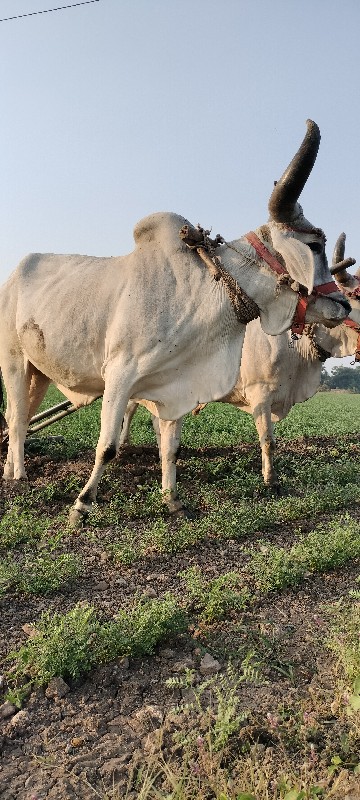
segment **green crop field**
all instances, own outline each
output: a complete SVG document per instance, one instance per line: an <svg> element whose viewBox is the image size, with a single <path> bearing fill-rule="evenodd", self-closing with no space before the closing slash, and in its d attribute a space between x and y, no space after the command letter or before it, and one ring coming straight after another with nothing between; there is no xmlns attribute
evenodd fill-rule
<svg viewBox="0 0 360 800"><path fill-rule="evenodd" d="M188 514L171 517L161 503L161 474L150 415L140 407L131 426L131 443L109 466L100 483L97 502L83 530L70 530L66 513L90 474L99 428L101 400L28 439L25 451L29 482L18 489L3 483L0 505L0 588L1 620L0 657L4 662L0 704L11 703L14 714L5 720L4 755L10 754L13 743L47 776L45 764L66 769L65 798L166 798L170 800L300 800L321 797L339 800L360 798L360 577L360 534L358 505L360 498L360 394L325 392L298 406L276 428L277 448L275 461L282 491L276 496L262 483L260 450L252 417L224 404L210 404L196 417L185 417L178 463L178 489ZM115 763L105 773L90 764L93 747ZM50 699L52 682L62 676L69 692L60 699ZM52 387L43 405L52 406L63 398ZM21 707L26 715L17 729L15 710Z"/></svg>

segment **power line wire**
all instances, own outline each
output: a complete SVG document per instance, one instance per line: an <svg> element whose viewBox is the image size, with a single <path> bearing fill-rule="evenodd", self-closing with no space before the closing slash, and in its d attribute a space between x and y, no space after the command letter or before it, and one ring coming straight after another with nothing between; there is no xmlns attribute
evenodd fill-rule
<svg viewBox="0 0 360 800"><path fill-rule="evenodd" d="M83 2L79 2L64 6L37 11L32 12L15 16L0 19L0 22L9 21L26 17L58 11L94 3L100 0L83 0Z"/></svg>

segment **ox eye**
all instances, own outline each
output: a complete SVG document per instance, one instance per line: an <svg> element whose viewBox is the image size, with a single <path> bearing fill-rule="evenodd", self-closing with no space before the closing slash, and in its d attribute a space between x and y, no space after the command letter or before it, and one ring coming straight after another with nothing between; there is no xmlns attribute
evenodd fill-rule
<svg viewBox="0 0 360 800"><path fill-rule="evenodd" d="M313 243L308 243L309 248L315 253L319 254L322 253L323 249L322 245L321 244L316 242L311 242Z"/></svg>

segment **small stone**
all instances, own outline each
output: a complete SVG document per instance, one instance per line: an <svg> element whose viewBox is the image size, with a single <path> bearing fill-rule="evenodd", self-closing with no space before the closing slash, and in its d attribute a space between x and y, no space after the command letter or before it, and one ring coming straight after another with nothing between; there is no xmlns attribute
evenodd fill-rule
<svg viewBox="0 0 360 800"><path fill-rule="evenodd" d="M180 672L184 672L188 669L190 669L194 668L194 664L193 659L189 656L175 662L171 668L171 671L175 673Z"/></svg>
<svg viewBox="0 0 360 800"><path fill-rule="evenodd" d="M131 756L131 752L127 752L116 758L109 759L109 760L104 762L100 768L99 771L102 777L111 777L112 780L117 781L120 777L126 770L126 762L130 760Z"/></svg>
<svg viewBox="0 0 360 800"><path fill-rule="evenodd" d="M128 582L123 578L120 577L115 581L116 585L122 588L126 588L128 586Z"/></svg>
<svg viewBox="0 0 360 800"><path fill-rule="evenodd" d="M71 746L75 748L82 746L84 743L84 739L80 737L73 737L75 738L71 739Z"/></svg>
<svg viewBox="0 0 360 800"><path fill-rule="evenodd" d="M70 691L70 688L66 682L60 677L54 677L49 683L45 691L46 698L52 698L56 700L61 699L67 695Z"/></svg>
<svg viewBox="0 0 360 800"><path fill-rule="evenodd" d="M28 712L24 709L19 711L11 718L10 725L13 727L20 727L28 722L30 718Z"/></svg>
<svg viewBox="0 0 360 800"><path fill-rule="evenodd" d="M118 667L125 671L129 669L130 663L129 658L126 656L125 656L118 659L117 662Z"/></svg>
<svg viewBox="0 0 360 800"><path fill-rule="evenodd" d="M160 727L148 733L142 740L142 746L145 754L153 755L161 749L161 745L162 731Z"/></svg>
<svg viewBox="0 0 360 800"><path fill-rule="evenodd" d="M144 592L143 594L147 597L151 599L153 599L157 597L157 593L156 592L152 587L148 587Z"/></svg>
<svg viewBox="0 0 360 800"><path fill-rule="evenodd" d="M212 657L209 653L206 653L201 660L199 670L202 675L207 676L215 674L220 671L221 667L220 662Z"/></svg>
<svg viewBox="0 0 360 800"><path fill-rule="evenodd" d="M109 584L104 580L100 580L94 587L95 591L104 591L108 589L109 588Z"/></svg>
<svg viewBox="0 0 360 800"><path fill-rule="evenodd" d="M141 708L133 715L132 719L129 719L129 724L137 734L138 733L151 727L153 729L160 726L163 722L164 714L159 706L152 705L148 705Z"/></svg>
<svg viewBox="0 0 360 800"><path fill-rule="evenodd" d="M38 782L38 779L36 775L30 775L26 780L24 785L26 789L33 788L34 788Z"/></svg>
<svg viewBox="0 0 360 800"><path fill-rule="evenodd" d="M23 632L30 638L34 638L35 635L36 637L37 631L35 627L35 626L29 623L25 623L22 627Z"/></svg>
<svg viewBox="0 0 360 800"><path fill-rule="evenodd" d="M15 714L17 710L15 706L8 701L5 701L0 707L0 718L5 719L9 718Z"/></svg>
<svg viewBox="0 0 360 800"><path fill-rule="evenodd" d="M174 658L176 654L175 651L169 648L165 648L159 651L160 658L169 659Z"/></svg>

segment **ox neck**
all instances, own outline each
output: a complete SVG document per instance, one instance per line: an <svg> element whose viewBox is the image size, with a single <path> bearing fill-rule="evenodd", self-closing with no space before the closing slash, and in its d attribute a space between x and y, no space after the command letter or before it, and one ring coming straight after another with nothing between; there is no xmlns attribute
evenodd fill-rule
<svg viewBox="0 0 360 800"><path fill-rule="evenodd" d="M244 236L254 248L258 256L267 263L270 268L278 277L279 285L287 280L291 282L291 277L286 269L276 256L271 253L255 232L251 231ZM291 332L295 335L302 335L305 325L305 321L309 297L297 291L298 301L292 323L291 328ZM289 288L293 291L295 291L290 282Z"/></svg>

